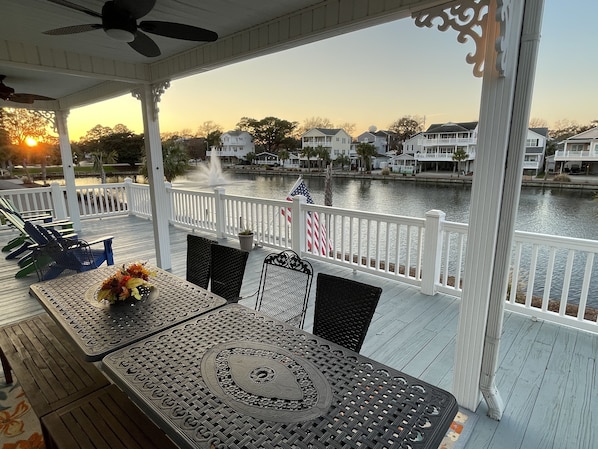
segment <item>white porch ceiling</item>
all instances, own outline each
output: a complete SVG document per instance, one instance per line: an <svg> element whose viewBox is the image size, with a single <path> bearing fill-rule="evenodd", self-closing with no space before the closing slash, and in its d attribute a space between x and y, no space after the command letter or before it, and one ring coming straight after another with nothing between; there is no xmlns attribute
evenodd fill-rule
<svg viewBox="0 0 598 449"><path fill-rule="evenodd" d="M219 39L212 43L199 43L151 35L161 50L161 56L150 58L140 55L123 42L110 39L102 29L78 34L57 36L44 35L43 31L72 25L99 23L99 20L84 13L44 0L4 0L0 23L0 74L6 75L4 83L20 93L30 93L58 99L50 102L36 101L32 107L47 109L66 109L125 94L141 83L153 83L180 78L244 60L408 16L413 12L448 2L444 0L223 0L158 0L152 11L140 20L156 20L182 23L212 30L219 34ZM71 2L97 12L101 11L104 0L70 0ZM0 100L0 106L25 106L21 104Z"/></svg>

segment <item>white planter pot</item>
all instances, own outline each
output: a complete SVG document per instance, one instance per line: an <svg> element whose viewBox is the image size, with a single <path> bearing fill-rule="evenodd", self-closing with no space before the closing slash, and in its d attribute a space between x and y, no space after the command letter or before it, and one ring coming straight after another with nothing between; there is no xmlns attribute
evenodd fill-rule
<svg viewBox="0 0 598 449"><path fill-rule="evenodd" d="M253 234L239 234L240 249L246 251L251 251L253 248L253 244L254 244L253 240L254 236Z"/></svg>

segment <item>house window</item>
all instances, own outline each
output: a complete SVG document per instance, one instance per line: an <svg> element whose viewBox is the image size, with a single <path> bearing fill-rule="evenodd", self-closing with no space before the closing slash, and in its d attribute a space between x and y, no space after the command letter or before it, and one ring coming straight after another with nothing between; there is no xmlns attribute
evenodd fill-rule
<svg viewBox="0 0 598 449"><path fill-rule="evenodd" d="M540 146L539 143L539 139L535 138L537 139L527 139L526 142L526 147L536 147Z"/></svg>

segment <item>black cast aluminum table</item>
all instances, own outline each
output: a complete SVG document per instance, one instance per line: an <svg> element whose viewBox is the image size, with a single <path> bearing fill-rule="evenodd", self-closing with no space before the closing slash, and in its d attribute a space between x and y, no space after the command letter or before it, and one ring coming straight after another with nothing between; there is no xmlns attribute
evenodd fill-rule
<svg viewBox="0 0 598 449"><path fill-rule="evenodd" d="M103 359L103 371L121 388L182 448L240 448L437 448L458 410L456 400L450 393L329 342L239 305L227 305L110 354Z"/></svg>
<svg viewBox="0 0 598 449"><path fill-rule="evenodd" d="M152 268L157 274L148 281L155 286L148 298L131 304L111 306L104 302L97 302L96 295L103 281L117 271L118 266L107 266L85 272L34 284L30 288L31 294L38 298L49 314L61 325L83 352L88 361L97 361L107 354L151 335L226 304L224 299L159 268Z"/></svg>

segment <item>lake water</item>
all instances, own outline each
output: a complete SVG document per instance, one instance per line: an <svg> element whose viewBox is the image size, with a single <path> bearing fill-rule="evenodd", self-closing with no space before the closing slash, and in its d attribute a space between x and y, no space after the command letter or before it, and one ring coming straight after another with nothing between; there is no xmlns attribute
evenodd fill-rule
<svg viewBox="0 0 598 449"><path fill-rule="evenodd" d="M398 181L346 179L333 178L333 206L343 208L374 212L423 218L426 212L433 209L439 209L445 212L447 220L456 222L469 223L471 192L470 186L441 184L419 183ZM516 223L517 230L587 239L598 240L598 199L594 199L594 192L587 190L572 190L553 188L522 187ZM265 198L284 199L297 179L297 175L257 175L238 173L226 173L231 183L224 186L226 193ZM324 204L324 178L306 178L305 181L316 204ZM192 172L183 178L177 180L172 184L177 187L195 190L207 190L199 184L201 180Z"/></svg>

